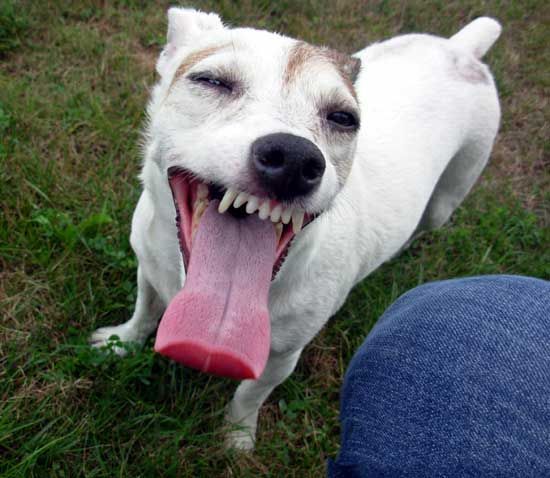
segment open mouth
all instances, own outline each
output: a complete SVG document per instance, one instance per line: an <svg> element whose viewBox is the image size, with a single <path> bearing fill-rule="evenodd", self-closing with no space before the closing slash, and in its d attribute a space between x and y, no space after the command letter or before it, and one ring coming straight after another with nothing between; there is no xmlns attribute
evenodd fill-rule
<svg viewBox="0 0 550 478"><path fill-rule="evenodd" d="M154 350L187 366L212 374L239 379L257 379L262 373L268 358L271 342L268 303L270 285L284 261L293 238L313 218L301 209L289 207L276 201L202 182L189 173L180 169L170 169L168 175L174 201L178 236L186 272L185 286L169 303L159 325Z"/></svg>
<svg viewBox="0 0 550 478"><path fill-rule="evenodd" d="M191 174L179 168L171 168L168 172L170 185L175 203L178 234L184 264L187 269L192 252L193 242L203 215L212 201L217 201L217 211L221 214L228 214L237 219L243 219L251 215L256 215L259 219L273 223L276 239L276 256L272 272L272 279L274 279L285 259L292 240L301 229L311 222L312 216L306 213L300 208L285 205L275 200L255 196L245 192L232 189L224 189L219 186L200 181Z"/></svg>

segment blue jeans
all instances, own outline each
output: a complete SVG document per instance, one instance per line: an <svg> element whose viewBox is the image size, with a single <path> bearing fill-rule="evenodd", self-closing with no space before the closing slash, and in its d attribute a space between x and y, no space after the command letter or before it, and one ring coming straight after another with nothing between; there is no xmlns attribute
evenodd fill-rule
<svg viewBox="0 0 550 478"><path fill-rule="evenodd" d="M431 283L419 287L403 295L385 312L356 354L348 367L341 395L341 449L337 460L328 462L329 478L383 477L466 477L550 477L550 282L519 276L484 276Z"/></svg>

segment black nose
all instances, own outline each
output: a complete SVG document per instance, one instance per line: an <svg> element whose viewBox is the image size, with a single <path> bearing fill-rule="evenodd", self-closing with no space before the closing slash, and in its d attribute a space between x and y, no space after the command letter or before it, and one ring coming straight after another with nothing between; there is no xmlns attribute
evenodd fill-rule
<svg viewBox="0 0 550 478"><path fill-rule="evenodd" d="M270 195L279 200L288 200L308 194L320 184L325 168L325 159L317 146L305 138L285 133L275 133L258 138L251 146L251 157L252 167L260 184Z"/></svg>

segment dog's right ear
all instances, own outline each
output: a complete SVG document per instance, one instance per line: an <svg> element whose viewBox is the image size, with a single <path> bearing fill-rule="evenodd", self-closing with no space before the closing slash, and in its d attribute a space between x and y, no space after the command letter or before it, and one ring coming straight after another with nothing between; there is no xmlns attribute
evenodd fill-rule
<svg viewBox="0 0 550 478"><path fill-rule="evenodd" d="M158 73L162 76L166 73L167 67L177 50L181 47L191 44L193 40L207 32L224 28L219 16L213 13L205 13L197 10L184 8L173 7L168 10L168 20L167 43L157 62L156 68Z"/></svg>

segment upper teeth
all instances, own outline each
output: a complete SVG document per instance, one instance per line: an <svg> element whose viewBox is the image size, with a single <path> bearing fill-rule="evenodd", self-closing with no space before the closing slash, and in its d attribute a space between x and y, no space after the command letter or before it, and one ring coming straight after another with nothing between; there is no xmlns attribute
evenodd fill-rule
<svg viewBox="0 0 550 478"><path fill-rule="evenodd" d="M270 218L272 222L276 223L279 222L280 216L281 218L282 209L282 205L278 204L271 210Z"/></svg>
<svg viewBox="0 0 550 478"><path fill-rule="evenodd" d="M270 215L270 207L269 200L266 200L261 206L259 209L259 213L258 214L260 219L264 220L268 218Z"/></svg>
<svg viewBox="0 0 550 478"><path fill-rule="evenodd" d="M299 208L288 207L283 209L282 204L277 204L272 207L270 199L261 199L255 196L229 188L226 191L218 206L219 213L225 213L232 205L235 209L247 204L245 209L248 214L252 214L258 211L259 218L263 220L269 219L276 224L280 222L284 224L289 224L292 218L293 233L297 234L302 228L304 220L305 211Z"/></svg>
<svg viewBox="0 0 550 478"><path fill-rule="evenodd" d="M246 207L246 211L249 215L250 214L254 213L258 208L259 204L259 200L256 196L250 195L247 201Z"/></svg>
<svg viewBox="0 0 550 478"><path fill-rule="evenodd" d="M249 198L249 194L244 192L240 192L235 200L233 204L235 208L238 208L245 204Z"/></svg>
<svg viewBox="0 0 550 478"><path fill-rule="evenodd" d="M301 229L303 225L304 215L304 211L299 209L297 209L292 212L293 230L295 234L299 232Z"/></svg>
<svg viewBox="0 0 550 478"><path fill-rule="evenodd" d="M222 199L219 204L218 209L219 213L223 213L229 209L229 208L236 198L238 194L238 191L236 191L230 188L225 193Z"/></svg>
<svg viewBox="0 0 550 478"><path fill-rule="evenodd" d="M281 220L283 223L284 224L288 224L290 221L292 216L292 212L293 212L291 208L288 208L284 210L281 215Z"/></svg>

